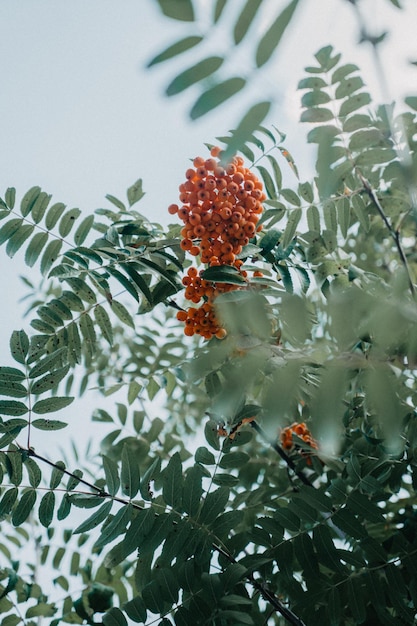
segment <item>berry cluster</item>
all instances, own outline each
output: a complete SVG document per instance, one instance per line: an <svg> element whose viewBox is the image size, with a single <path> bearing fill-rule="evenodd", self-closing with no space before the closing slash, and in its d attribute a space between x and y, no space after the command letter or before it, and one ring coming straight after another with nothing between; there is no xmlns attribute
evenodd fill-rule
<svg viewBox="0 0 417 626"><path fill-rule="evenodd" d="M243 248L262 226L257 226L263 208L262 203L266 198L261 181L243 163L243 159L236 155L225 168L219 161L220 148L213 147L210 158L196 157L193 162L193 167L186 170L186 181L179 186L181 207L172 203L167 210L172 215L177 214L184 224L181 233L181 248L194 256L200 255L201 262L209 267L226 265L235 267L246 279L247 273L241 269L243 262L237 258ZM222 283L214 283L204 280L201 275L204 270L198 271L192 266L183 280L186 298L196 304L203 298L204 304L198 309L192 307L177 314L179 320L185 322L185 334L190 336L197 333L207 339L215 336L221 339L226 334L216 318L213 306L213 300L218 294L239 288L235 285Z"/></svg>
<svg viewBox="0 0 417 626"><path fill-rule="evenodd" d="M307 426L304 422L300 423L295 422L291 425L282 429L280 436L280 441L283 448L288 452L294 450L299 451L303 457L305 457L308 465L311 465L311 455L307 452L301 450L293 440L293 436L294 434L301 439L312 448L318 449L318 445L316 441L312 436Z"/></svg>

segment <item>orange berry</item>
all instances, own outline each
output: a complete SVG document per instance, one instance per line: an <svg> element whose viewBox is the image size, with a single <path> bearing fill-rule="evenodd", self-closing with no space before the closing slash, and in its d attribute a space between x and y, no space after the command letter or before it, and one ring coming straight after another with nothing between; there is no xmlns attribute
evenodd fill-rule
<svg viewBox="0 0 417 626"><path fill-rule="evenodd" d="M210 158L205 161L204 166L207 171L214 171L214 170L217 166L217 162L214 158Z"/></svg>
<svg viewBox="0 0 417 626"><path fill-rule="evenodd" d="M179 208L177 204L170 204L168 208L168 213L172 215L176 214L178 212Z"/></svg>
<svg viewBox="0 0 417 626"><path fill-rule="evenodd" d="M220 339L224 339L226 337L227 333L225 329L221 328L215 334L216 338L222 340Z"/></svg>
<svg viewBox="0 0 417 626"><path fill-rule="evenodd" d="M187 251L193 256L198 256L200 252L200 250L199 246L194 245Z"/></svg>
<svg viewBox="0 0 417 626"><path fill-rule="evenodd" d="M184 311L178 311L176 315L176 318L180 321L184 322L187 318L187 313Z"/></svg>
<svg viewBox="0 0 417 626"><path fill-rule="evenodd" d="M186 326L185 326L184 330L184 334L187 336L193 336L195 333L194 328Z"/></svg>
<svg viewBox="0 0 417 626"><path fill-rule="evenodd" d="M191 239L186 238L188 239L184 239L180 242L180 246L182 250L187 251L191 250L193 244L192 243Z"/></svg>
<svg viewBox="0 0 417 626"><path fill-rule="evenodd" d="M210 151L210 153L213 158L217 158L221 152L221 148L217 146L213 146Z"/></svg>

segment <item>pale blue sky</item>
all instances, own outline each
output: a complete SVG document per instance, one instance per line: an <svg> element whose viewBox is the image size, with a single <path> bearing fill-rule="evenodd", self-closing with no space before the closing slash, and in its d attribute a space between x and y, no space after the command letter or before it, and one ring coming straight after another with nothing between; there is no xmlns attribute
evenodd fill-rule
<svg viewBox="0 0 417 626"><path fill-rule="evenodd" d="M299 125L299 95L294 91L304 66L311 63L313 52L330 43L343 52L345 61L358 63L377 98L379 94L368 49L357 44L357 27L350 4L341 0L304 0L276 58L256 78L252 91L193 125L187 120L187 112L198 92L198 86L176 99L163 98L164 88L176 74L201 58L186 56L150 71L144 69L147 60L166 46L184 36L195 32L195 26L174 22L161 16L155 0L0 0L0 195L9 186L16 186L19 200L29 187L37 184L53 195L53 200L77 206L87 213L105 204L105 193L123 197L126 188L138 178L143 177L146 195L139 209L153 220L168 223L166 207L177 199L177 189L188 163L187 159L205 151L203 144L226 132L236 123L247 102L276 93L280 102L269 119L287 134L287 144L300 166L302 179L309 177L312 153L302 141L308 129ZM387 0L363 0L375 27L392 29L392 36L382 48L389 86L394 97L416 91L417 68L407 66L407 59L417 59L415 32L417 25L417 1L404 0L405 12L391 8ZM22 307L16 308L16 301L24 292L18 278L20 273L36 277L35 270L27 270L19 253L11 262L2 249L0 253L0 288L6 301L1 310L0 352L5 355L2 364L8 361L7 346L11 331L27 323L20 320ZM238 74L250 67L251 35L246 46L237 52L231 51L226 29L217 36L215 50L207 45L207 54L231 53L227 71ZM255 30L265 28L280 3L270 0ZM229 0L227 10L230 17L244 4L243 0ZM200 0L202 9L212 7L213 0Z"/></svg>

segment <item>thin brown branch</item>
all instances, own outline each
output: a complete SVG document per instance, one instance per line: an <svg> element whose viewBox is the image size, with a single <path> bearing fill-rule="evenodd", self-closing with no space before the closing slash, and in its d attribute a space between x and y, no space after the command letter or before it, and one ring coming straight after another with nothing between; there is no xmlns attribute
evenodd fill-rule
<svg viewBox="0 0 417 626"><path fill-rule="evenodd" d="M359 177L364 187L364 189L377 211L394 241L399 255L407 275L410 291L413 296L415 293L415 288L406 256L403 248L401 242L399 230L395 230L388 219L375 191L367 179L359 172L358 173Z"/></svg>
<svg viewBox="0 0 417 626"><path fill-rule="evenodd" d="M260 425L254 420L250 422L250 424L268 445L284 460L287 465L296 476L306 485L310 487L314 488L314 486L307 476L304 474L302 470L298 469L296 465L293 461L276 441L272 441L267 435Z"/></svg>

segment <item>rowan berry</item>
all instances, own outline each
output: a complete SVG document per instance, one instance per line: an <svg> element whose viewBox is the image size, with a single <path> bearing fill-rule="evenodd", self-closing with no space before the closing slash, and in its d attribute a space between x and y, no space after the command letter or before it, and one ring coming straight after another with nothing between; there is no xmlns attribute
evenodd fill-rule
<svg viewBox="0 0 417 626"><path fill-rule="evenodd" d="M185 239L182 239L181 243L180 244L181 249L182 249L185 251L190 251L193 245L191 239L187 239L189 238Z"/></svg>
<svg viewBox="0 0 417 626"><path fill-rule="evenodd" d="M179 209L178 205L176 204L171 204L170 206L169 204L168 210L169 214L173 215L177 213Z"/></svg>
<svg viewBox="0 0 417 626"><path fill-rule="evenodd" d="M221 152L221 148L217 146L213 146L210 151L210 153L213 158L217 158L220 154Z"/></svg>

